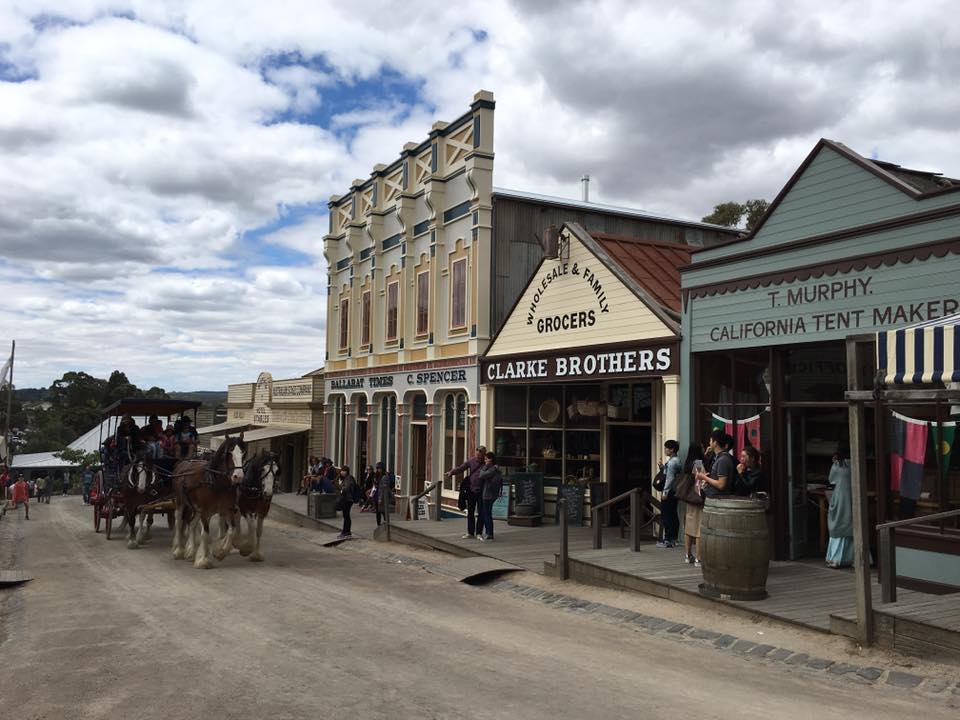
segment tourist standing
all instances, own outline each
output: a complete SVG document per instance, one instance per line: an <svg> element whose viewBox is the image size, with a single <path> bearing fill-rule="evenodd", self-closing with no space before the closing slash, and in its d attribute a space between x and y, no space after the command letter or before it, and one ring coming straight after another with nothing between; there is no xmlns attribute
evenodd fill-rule
<svg viewBox="0 0 960 720"><path fill-rule="evenodd" d="M348 466L344 465L340 468L340 496L339 503L343 518L343 523L341 532L338 536L339 539L352 538L352 524L350 512L353 505L356 499L357 488L356 481L351 474Z"/></svg>
<svg viewBox="0 0 960 720"><path fill-rule="evenodd" d="M494 540L492 510L495 500L500 497L503 487L503 477L501 471L495 463L495 453L487 451L485 455L485 463L479 473L482 484L482 494L481 517L482 526L481 531L477 536L481 542Z"/></svg>
<svg viewBox="0 0 960 720"><path fill-rule="evenodd" d="M70 474L66 469L63 473L62 494L64 496L68 495L71 487Z"/></svg>
<svg viewBox="0 0 960 720"><path fill-rule="evenodd" d="M91 490L94 478L94 473L91 466L87 464L84 469L82 476L82 486L83 500L84 504L89 504Z"/></svg>
<svg viewBox="0 0 960 720"><path fill-rule="evenodd" d="M704 496L708 498L715 498L727 496L732 494L736 473L734 461L729 452L734 443L733 437L721 430L715 430L710 437L710 448L713 452L714 459L709 472L701 471L697 474L697 478L701 484Z"/></svg>
<svg viewBox="0 0 960 720"><path fill-rule="evenodd" d="M684 527L684 544L685 562L700 567L701 561L699 537L703 511L703 497L697 492L698 482L696 475L704 466L704 454L702 445L695 442L690 444L684 463L682 471L684 477L690 479L684 482L692 489L684 498L685 504Z"/></svg>
<svg viewBox="0 0 960 720"><path fill-rule="evenodd" d="M446 472L443 477L448 477L466 472L466 477L461 481L461 485L465 484L467 504L467 532L461 536L462 539L475 538L478 530L477 523L478 518L474 515L478 510L482 512L482 481L480 477L480 471L485 463L486 451L485 446L478 446L475 455L462 464Z"/></svg>
<svg viewBox="0 0 960 720"><path fill-rule="evenodd" d="M853 566L853 537L851 475L848 458L849 454L847 448L840 446L833 458L833 463L828 478L828 483L834 486L830 500L828 514L828 529L830 537L825 558L828 567L836 568Z"/></svg>
<svg viewBox="0 0 960 720"><path fill-rule="evenodd" d="M25 511L25 519L29 521L29 487L21 472L12 488L11 499L16 510L22 503Z"/></svg>
<svg viewBox="0 0 960 720"><path fill-rule="evenodd" d="M661 512L664 536L662 540L657 543L657 547L668 548L675 547L679 531L679 521L677 510L676 484L682 470L682 466L678 456L680 446L676 440L667 440L664 444L665 462L658 463L660 470L664 473L665 479L661 499Z"/></svg>
<svg viewBox="0 0 960 720"><path fill-rule="evenodd" d="M384 462L378 461L375 467L374 504L376 508L376 521L379 528L381 524L383 516L386 511L388 504L392 502L392 496L395 485L395 477L393 473L386 470Z"/></svg>

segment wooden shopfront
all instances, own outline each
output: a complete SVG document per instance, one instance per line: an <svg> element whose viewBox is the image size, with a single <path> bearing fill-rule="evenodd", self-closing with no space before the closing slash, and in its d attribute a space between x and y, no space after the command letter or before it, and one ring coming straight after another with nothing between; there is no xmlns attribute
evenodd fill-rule
<svg viewBox="0 0 960 720"><path fill-rule="evenodd" d="M599 493L608 498L635 487L648 489L665 440L676 437L679 389L678 324L670 302L679 302L677 266L690 256L685 246L590 234L574 223L561 228L555 257L546 256L480 363L481 407L485 440L506 473L532 472L544 475L544 512L547 519L554 518L558 486L575 483L587 488L587 504Z"/></svg>
<svg viewBox="0 0 960 720"><path fill-rule="evenodd" d="M960 185L955 180L863 158L841 144L823 140L813 150L775 200L761 224L745 239L694 253L693 262L682 269L683 305L682 373L694 381L683 389L681 434L704 440L714 426L727 426L740 440L758 445L770 480L776 558L787 559L822 556L826 532L827 481L834 452L850 443L846 396L849 380L845 339L951 314L960 306L957 279L960 267ZM871 471L866 482L873 525L898 513L898 494L890 492L888 455L883 436L893 416L876 417L872 405L864 418L869 427L884 428L868 437L866 452ZM857 388L872 389L876 370L873 354L864 352L855 367ZM921 499L920 512L934 512L960 499L931 487Z"/></svg>

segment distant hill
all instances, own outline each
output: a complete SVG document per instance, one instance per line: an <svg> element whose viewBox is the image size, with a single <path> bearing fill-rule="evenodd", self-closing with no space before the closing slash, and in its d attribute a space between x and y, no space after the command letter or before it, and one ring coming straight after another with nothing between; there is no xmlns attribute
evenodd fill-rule
<svg viewBox="0 0 960 720"><path fill-rule="evenodd" d="M227 403L227 391L190 391L188 392L167 392L171 398L179 400L198 401L207 406L215 406Z"/></svg>
<svg viewBox="0 0 960 720"><path fill-rule="evenodd" d="M36 402L46 399L47 392L47 388L15 388L14 393L14 398L20 402Z"/></svg>

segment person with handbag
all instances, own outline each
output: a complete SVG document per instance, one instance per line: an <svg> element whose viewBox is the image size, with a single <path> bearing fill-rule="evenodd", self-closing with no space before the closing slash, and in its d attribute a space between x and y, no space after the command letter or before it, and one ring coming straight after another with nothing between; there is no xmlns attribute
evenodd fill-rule
<svg viewBox="0 0 960 720"><path fill-rule="evenodd" d="M653 483L654 488L662 492L660 501L663 532L663 538L657 543L657 547L664 548L671 548L675 547L679 530L679 522L677 510L676 482L682 469L678 454L680 447L676 440L667 440L664 444L666 462L658 462L659 472Z"/></svg>
<svg viewBox="0 0 960 720"><path fill-rule="evenodd" d="M466 474L462 486L466 491L467 533L461 535L461 539L473 538L482 533L482 527L478 527L478 520L482 522L482 495L483 483L480 477L480 471L485 463L486 450L485 446L478 446L476 450L476 454L464 463L444 473L444 478L463 473Z"/></svg>
<svg viewBox="0 0 960 720"><path fill-rule="evenodd" d="M700 567L700 546L699 542L701 521L703 512L703 496L699 491L695 473L704 466L704 453L703 448L698 442L692 442L688 448L677 487L677 497L685 503L684 530L684 559L686 563Z"/></svg>

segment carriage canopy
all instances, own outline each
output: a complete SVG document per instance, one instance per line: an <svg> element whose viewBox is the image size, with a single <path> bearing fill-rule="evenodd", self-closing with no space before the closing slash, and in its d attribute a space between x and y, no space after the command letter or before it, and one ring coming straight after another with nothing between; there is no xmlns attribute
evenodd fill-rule
<svg viewBox="0 0 960 720"><path fill-rule="evenodd" d="M117 401L105 408L102 415L104 418L121 416L127 414L134 416L171 416L199 408L202 403L197 401L149 398L126 398Z"/></svg>

